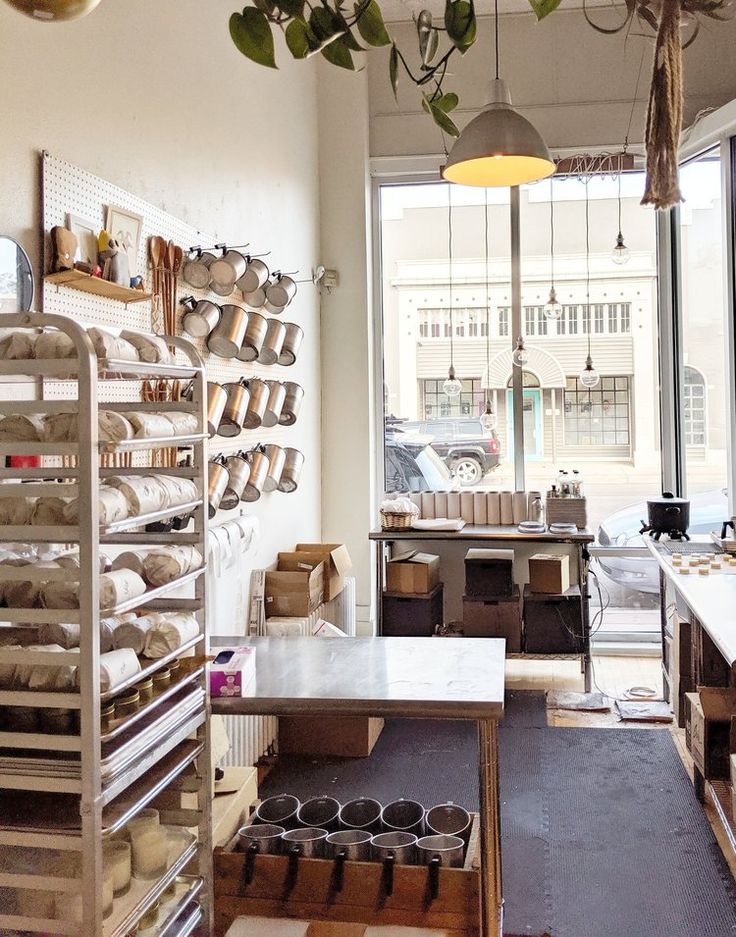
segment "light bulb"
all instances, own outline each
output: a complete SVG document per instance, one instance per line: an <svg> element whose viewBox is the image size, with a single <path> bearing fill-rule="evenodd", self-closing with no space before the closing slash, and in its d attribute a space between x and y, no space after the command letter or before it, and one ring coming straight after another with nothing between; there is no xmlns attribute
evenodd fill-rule
<svg viewBox="0 0 736 937"><path fill-rule="evenodd" d="M584 369L579 376L579 379L582 385L588 389L592 389L598 385L600 381L600 376L594 368L591 356L589 355L586 359L586 364Z"/></svg>
<svg viewBox="0 0 736 937"><path fill-rule="evenodd" d="M523 338L519 337L516 347L512 355L513 366L522 367L528 362L528 353L525 348Z"/></svg>
<svg viewBox="0 0 736 937"><path fill-rule="evenodd" d="M549 320L558 320L562 317L563 309L562 305L558 300L555 288L551 287L548 301L544 308L544 315Z"/></svg>
<svg viewBox="0 0 736 937"><path fill-rule="evenodd" d="M630 252L628 248L625 244L623 234L619 232L616 239L616 243L612 251L611 256L613 262L620 265L624 264L629 261Z"/></svg>
<svg viewBox="0 0 736 937"><path fill-rule="evenodd" d="M451 365L448 372L448 377L443 383L442 388L447 397L452 398L459 396L462 390L462 384L456 377L454 367Z"/></svg>
<svg viewBox="0 0 736 937"><path fill-rule="evenodd" d="M496 418L491 405L490 401L487 401L485 410L480 419L482 427L485 432L491 432L496 426Z"/></svg>

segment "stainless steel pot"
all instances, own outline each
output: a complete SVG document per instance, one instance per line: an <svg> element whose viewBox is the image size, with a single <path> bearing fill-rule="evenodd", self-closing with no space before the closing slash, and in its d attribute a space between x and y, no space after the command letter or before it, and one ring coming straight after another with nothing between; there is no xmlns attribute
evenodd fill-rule
<svg viewBox="0 0 736 937"><path fill-rule="evenodd" d="M305 827L319 827L329 831L337 828L340 809L340 803L334 798L327 796L312 798L302 804L297 813L297 821Z"/></svg>
<svg viewBox="0 0 736 937"><path fill-rule="evenodd" d="M413 833L417 835L423 835L425 828L424 824L425 808L419 802L402 798L385 805L382 811L381 818L382 826L387 830L395 830Z"/></svg>
<svg viewBox="0 0 736 937"><path fill-rule="evenodd" d="M417 843L417 854L419 863L429 865L434 862L437 866L448 867L462 867L463 863L465 844L462 838L454 835L436 834L420 838Z"/></svg>
<svg viewBox="0 0 736 937"><path fill-rule="evenodd" d="M253 361L258 358L267 333L267 321L265 317L250 310L247 314L247 323L245 335L243 342L237 356L240 360L247 361Z"/></svg>
<svg viewBox="0 0 736 937"><path fill-rule="evenodd" d="M286 334L286 328L284 323L275 319L268 319L266 333L260 350L258 356L258 362L267 365L273 365L277 363L281 352Z"/></svg>
<svg viewBox="0 0 736 937"><path fill-rule="evenodd" d="M287 426L294 425L297 420L301 407L304 396L304 389L298 384L294 382L284 382L286 394L279 419L279 424Z"/></svg>
<svg viewBox="0 0 736 937"><path fill-rule="evenodd" d="M294 364L303 340L304 334L303 329L297 324L293 322L285 322L286 333L281 352L279 356L278 363L283 366L290 366Z"/></svg>
<svg viewBox="0 0 736 937"><path fill-rule="evenodd" d="M247 292L243 292L243 297L246 304L252 308L260 308L264 306L266 301L266 295L264 287L258 287L257 289Z"/></svg>
<svg viewBox="0 0 736 937"><path fill-rule="evenodd" d="M212 288L219 292L226 289L229 294L234 289L236 281L242 276L246 269L246 258L237 250L223 250L223 256L217 259L210 264L209 270Z"/></svg>
<svg viewBox="0 0 736 937"><path fill-rule="evenodd" d="M282 837L282 847L285 852L293 856L300 856L306 858L323 858L325 849L325 841L328 835L328 831L324 829L308 827L295 829L286 831Z"/></svg>
<svg viewBox="0 0 736 937"><path fill-rule="evenodd" d="M229 481L220 503L220 508L224 510L231 510L237 507L242 497L250 476L250 466L249 461L237 454L228 457L225 462L229 475Z"/></svg>
<svg viewBox="0 0 736 937"><path fill-rule="evenodd" d="M267 302L278 309L283 310L292 300L296 294L297 290L297 285L293 278L287 275L278 275L266 288L266 294Z"/></svg>
<svg viewBox="0 0 736 937"><path fill-rule="evenodd" d="M220 320L207 339L207 347L215 355L225 358L234 358L239 352L244 339L247 326L247 313L243 307L233 304L224 304L222 308Z"/></svg>
<svg viewBox="0 0 736 937"><path fill-rule="evenodd" d="M245 293L250 293L260 288L268 281L269 275L269 270L267 265L259 258L246 257L246 267L244 273L237 279L236 286Z"/></svg>
<svg viewBox="0 0 736 937"><path fill-rule="evenodd" d="M291 493L297 490L304 462L304 455L298 450L287 446L284 451L286 456L284 466L281 473L281 479L279 485L279 491L287 493Z"/></svg>
<svg viewBox="0 0 736 937"><path fill-rule="evenodd" d="M223 386L215 382L208 381L206 385L207 403L207 426L209 438L213 438L216 434L227 400L228 394ZM182 397L188 401L192 401L194 384L190 382L182 393Z"/></svg>
<svg viewBox="0 0 736 937"><path fill-rule="evenodd" d="M256 808L254 816L258 823L267 824L277 824L287 828L296 821L296 815L301 802L294 795L283 794L267 798L260 802Z"/></svg>
<svg viewBox="0 0 736 937"><path fill-rule="evenodd" d="M286 397L286 389L283 383L276 381L268 381L269 394L265 409L262 418L262 425L266 427L272 427L278 424Z"/></svg>
<svg viewBox="0 0 736 937"><path fill-rule="evenodd" d="M216 326L219 321L221 313L220 306L209 300L202 300L196 301L194 297L190 296L183 299L181 303L186 309L182 316L182 327L187 334L196 338L206 337Z"/></svg>
<svg viewBox="0 0 736 937"><path fill-rule="evenodd" d="M251 502L257 501L260 497L268 474L269 466L269 462L267 457L259 448L240 455L245 455L250 465L250 475L240 500Z"/></svg>
<svg viewBox="0 0 736 937"><path fill-rule="evenodd" d="M350 829L377 832L380 828L380 821L382 806L378 801L370 798L356 798L344 804L341 808L339 820L342 826Z"/></svg>
<svg viewBox="0 0 736 937"><path fill-rule="evenodd" d="M286 454L283 448L274 444L267 444L265 447L265 453L269 461L269 470L264 485L264 492L269 492L277 490L279 485L283 468L286 458ZM322 826L324 823L316 823L312 825Z"/></svg>
<svg viewBox="0 0 736 937"><path fill-rule="evenodd" d="M469 812L461 806L451 803L433 806L427 813L425 820L428 832L439 835L449 835L460 836L467 840L471 825L471 818Z"/></svg>
<svg viewBox="0 0 736 937"><path fill-rule="evenodd" d="M250 399L244 423L244 429L254 429L261 426L263 417L270 394L270 390L267 383L259 379L253 379L249 381Z"/></svg>
<svg viewBox="0 0 736 937"><path fill-rule="evenodd" d="M214 517L219 507L223 496L228 485L229 475L224 463L224 457L219 456L209 462L208 469L208 511L210 520Z"/></svg>
<svg viewBox="0 0 736 937"><path fill-rule="evenodd" d="M281 837L285 831L283 826L272 824L256 823L239 828L238 833L238 842L237 851L246 852L255 844L257 853L266 854L276 854L280 852L282 843Z"/></svg>
<svg viewBox="0 0 736 937"><path fill-rule="evenodd" d="M327 858L355 861L369 861L371 857L371 843L372 837L369 832L356 829L348 829L330 833L327 837L325 843L325 853Z"/></svg>
<svg viewBox="0 0 736 937"><path fill-rule="evenodd" d="M210 266L217 258L214 253L197 250L191 258L184 265L182 273L183 279L190 285L198 289L205 289L209 284L211 279L209 269Z"/></svg>
<svg viewBox="0 0 736 937"><path fill-rule="evenodd" d="M390 860L398 864L416 864L416 851L417 837L413 834L401 831L393 832L386 832L373 836L371 843L371 853L374 859L381 861Z"/></svg>
<svg viewBox="0 0 736 937"><path fill-rule="evenodd" d="M239 435L242 430L250 400L250 393L247 380L242 377L240 381L223 385L227 393L227 400L217 432L219 436L232 437Z"/></svg>

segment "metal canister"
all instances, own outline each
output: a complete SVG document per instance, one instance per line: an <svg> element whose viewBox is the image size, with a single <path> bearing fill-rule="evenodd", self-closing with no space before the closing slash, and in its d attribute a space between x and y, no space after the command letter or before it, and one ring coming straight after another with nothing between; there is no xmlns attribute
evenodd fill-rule
<svg viewBox="0 0 736 937"><path fill-rule="evenodd" d="M328 835L328 830L317 828L298 828L284 832L282 839L282 845L284 852L306 858L320 858L324 856L325 842Z"/></svg>
<svg viewBox="0 0 736 937"><path fill-rule="evenodd" d="M227 393L227 401L218 427L217 434L226 437L233 437L239 435L242 430L250 400L250 394L248 382L244 377L240 381L223 385Z"/></svg>
<svg viewBox="0 0 736 937"><path fill-rule="evenodd" d="M288 827L296 822L296 815L301 803L295 796L287 794L281 794L269 797L261 801L256 808L254 815L255 822L262 824L275 824Z"/></svg>
<svg viewBox="0 0 736 937"><path fill-rule="evenodd" d="M247 361L253 361L258 358L267 333L267 321L265 317L250 310L247 314L247 324L244 338L237 356L240 360Z"/></svg>
<svg viewBox="0 0 736 937"><path fill-rule="evenodd" d="M446 834L436 834L420 838L417 843L417 855L420 864L436 864L443 867L462 867L464 856L465 843L459 836Z"/></svg>
<svg viewBox="0 0 736 937"><path fill-rule="evenodd" d="M215 254L197 249L194 254L184 265L182 273L183 279L190 285L198 289L204 289L209 285L211 277L209 270L210 265L217 259Z"/></svg>
<svg viewBox="0 0 736 937"><path fill-rule="evenodd" d="M382 811L381 820L385 830L396 830L413 833L419 836L423 835L425 830L425 809L423 805L416 801L401 798L384 806Z"/></svg>
<svg viewBox="0 0 736 937"><path fill-rule="evenodd" d="M269 466L269 461L266 455L259 448L240 454L246 457L250 465L250 475L240 500L251 502L257 501L260 497L268 474Z"/></svg>
<svg viewBox="0 0 736 937"><path fill-rule="evenodd" d="M295 424L299 414L304 396L304 389L298 384L294 382L284 382L284 386L286 391L286 395L279 419L279 425L290 426Z"/></svg>
<svg viewBox="0 0 736 937"><path fill-rule="evenodd" d="M215 382L208 381L206 385L207 403L207 428L209 437L213 438L216 434L228 397L227 392L223 386ZM182 394L182 398L192 402L193 397L194 383L190 382L184 390Z"/></svg>
<svg viewBox="0 0 736 937"><path fill-rule="evenodd" d="M247 326L247 314L244 308L235 304L224 304L222 308L220 320L207 339L207 347L215 355L225 358L234 358L239 352L243 342Z"/></svg>
<svg viewBox="0 0 736 937"><path fill-rule="evenodd" d="M246 257L247 265L245 271L237 280L236 286L245 293L253 292L263 286L269 280L269 270L264 261L259 258L252 258Z"/></svg>
<svg viewBox="0 0 736 937"><path fill-rule="evenodd" d="M471 816L465 808L453 803L446 803L435 806L428 810L425 819L428 832L439 835L459 836L467 840L471 825Z"/></svg>
<svg viewBox="0 0 736 937"><path fill-rule="evenodd" d="M209 271L213 287L219 292L226 290L230 293L235 286L236 281L245 273L247 264L244 256L238 250L224 250L222 257L216 259L210 264Z"/></svg>
<svg viewBox="0 0 736 937"><path fill-rule="evenodd" d="M374 836L371 843L371 852L374 859L380 861L390 860L398 864L416 864L416 853L417 837L413 834L402 831L394 831L379 834Z"/></svg>
<svg viewBox="0 0 736 937"><path fill-rule="evenodd" d="M270 390L267 383L259 379L251 379L249 382L250 400L243 425L245 429L254 429L261 426L267 403L269 398Z"/></svg>
<svg viewBox="0 0 736 937"><path fill-rule="evenodd" d="M297 814L297 820L302 826L323 828L329 830L337 830L340 807L340 803L335 798L327 796L322 796L309 799L301 804Z"/></svg>
<svg viewBox="0 0 736 937"><path fill-rule="evenodd" d="M298 487L299 482L304 462L304 455L299 450L289 447L285 447L285 462L281 474L281 478L279 484L279 491L287 493L294 492Z"/></svg>
<svg viewBox="0 0 736 937"><path fill-rule="evenodd" d="M238 453L226 458L225 465L229 474L228 484L220 502L220 508L224 510L231 510L237 507L242 497L250 476L250 463Z"/></svg>
<svg viewBox="0 0 736 937"><path fill-rule="evenodd" d="M221 313L220 306L213 302L205 299L197 301L192 296L182 299L180 304L186 308L182 316L182 327L187 334L196 338L206 337L217 326Z"/></svg>
<svg viewBox="0 0 736 937"><path fill-rule="evenodd" d="M281 475L286 459L286 454L283 448L274 444L267 444L265 447L265 453L269 460L269 470L265 481L263 491L268 492L277 490L279 486ZM315 825L325 825L320 823Z"/></svg>
<svg viewBox="0 0 736 937"><path fill-rule="evenodd" d="M266 427L272 427L278 424L286 397L286 389L283 383L276 381L267 381L269 394L265 409L262 418L262 425Z"/></svg>
<svg viewBox="0 0 736 937"><path fill-rule="evenodd" d="M285 322L286 332L278 363L283 366L289 366L294 364L303 340L304 334L303 329L297 324L293 322Z"/></svg>
<svg viewBox="0 0 736 937"><path fill-rule="evenodd" d="M354 829L340 830L329 834L325 842L325 850L327 858L340 858L353 861L369 861L371 857L371 843L372 837L370 832Z"/></svg>
<svg viewBox="0 0 736 937"><path fill-rule="evenodd" d="M266 301L266 295L264 287L258 287L257 289L247 292L243 292L243 297L246 304L252 308L260 308L264 306Z"/></svg>
<svg viewBox="0 0 736 937"><path fill-rule="evenodd" d="M364 831L377 832L380 828L380 821L382 806L380 802L371 798L361 797L352 800L342 805L340 813L340 823L344 828Z"/></svg>
<svg viewBox="0 0 736 937"><path fill-rule="evenodd" d="M229 478L229 474L224 464L224 456L218 456L209 462L208 469L208 504L209 518L212 519L220 506L222 498L228 485Z"/></svg>
<svg viewBox="0 0 736 937"><path fill-rule="evenodd" d="M272 365L277 363L281 352L286 334L286 327L284 323L276 319L267 319L267 330L258 357L259 363L266 365Z"/></svg>

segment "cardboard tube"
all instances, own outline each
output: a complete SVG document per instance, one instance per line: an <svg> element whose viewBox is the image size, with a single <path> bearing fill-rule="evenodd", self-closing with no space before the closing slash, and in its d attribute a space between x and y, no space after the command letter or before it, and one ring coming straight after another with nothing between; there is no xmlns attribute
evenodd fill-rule
<svg viewBox="0 0 736 937"><path fill-rule="evenodd" d="M527 514L527 507L528 501L526 492L523 491L519 492L514 492L512 502L512 507L513 523L519 525L522 521L526 520Z"/></svg>
<svg viewBox="0 0 736 937"><path fill-rule="evenodd" d="M466 491L460 493L461 508L461 516L464 521L469 524L473 524L474 520L474 501L473 492L464 492Z"/></svg>
<svg viewBox="0 0 736 937"><path fill-rule="evenodd" d="M448 519L459 519L461 516L461 497L459 492L447 492L447 515Z"/></svg>
<svg viewBox="0 0 736 937"><path fill-rule="evenodd" d="M448 518L447 507L447 492L434 492L434 502L435 518Z"/></svg>
<svg viewBox="0 0 736 937"><path fill-rule="evenodd" d="M435 519L435 509L434 505L435 501L435 496L434 492L423 492L421 496L421 510L423 519Z"/></svg>
<svg viewBox="0 0 736 937"><path fill-rule="evenodd" d="M473 492L473 499L474 524L483 525L487 524L487 509L486 492Z"/></svg>
<svg viewBox="0 0 736 937"><path fill-rule="evenodd" d="M500 521L502 525L509 525L513 524L513 499L512 492L508 491L502 491L500 494Z"/></svg>
<svg viewBox="0 0 736 937"><path fill-rule="evenodd" d="M500 525L501 521L500 508L500 497L499 492L495 491L486 493L487 515L487 523L490 525Z"/></svg>

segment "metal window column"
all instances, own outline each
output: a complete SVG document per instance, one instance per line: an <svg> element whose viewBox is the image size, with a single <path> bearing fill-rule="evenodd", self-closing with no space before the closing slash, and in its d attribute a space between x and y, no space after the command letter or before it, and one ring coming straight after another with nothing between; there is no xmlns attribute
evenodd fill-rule
<svg viewBox="0 0 736 937"><path fill-rule="evenodd" d="M518 337L523 336L522 321L521 277L520 189L517 185L510 190L511 279L512 312L511 345L514 349ZM515 489L519 491L525 491L523 404L523 367L512 367L512 399L514 438L513 440Z"/></svg>
<svg viewBox="0 0 736 937"><path fill-rule="evenodd" d="M729 511L731 516L736 515L736 324L735 320L736 309L736 137L731 137L723 142L721 148L724 194L726 277L725 291L726 311L726 339L727 351L726 380L727 460L727 468Z"/></svg>

